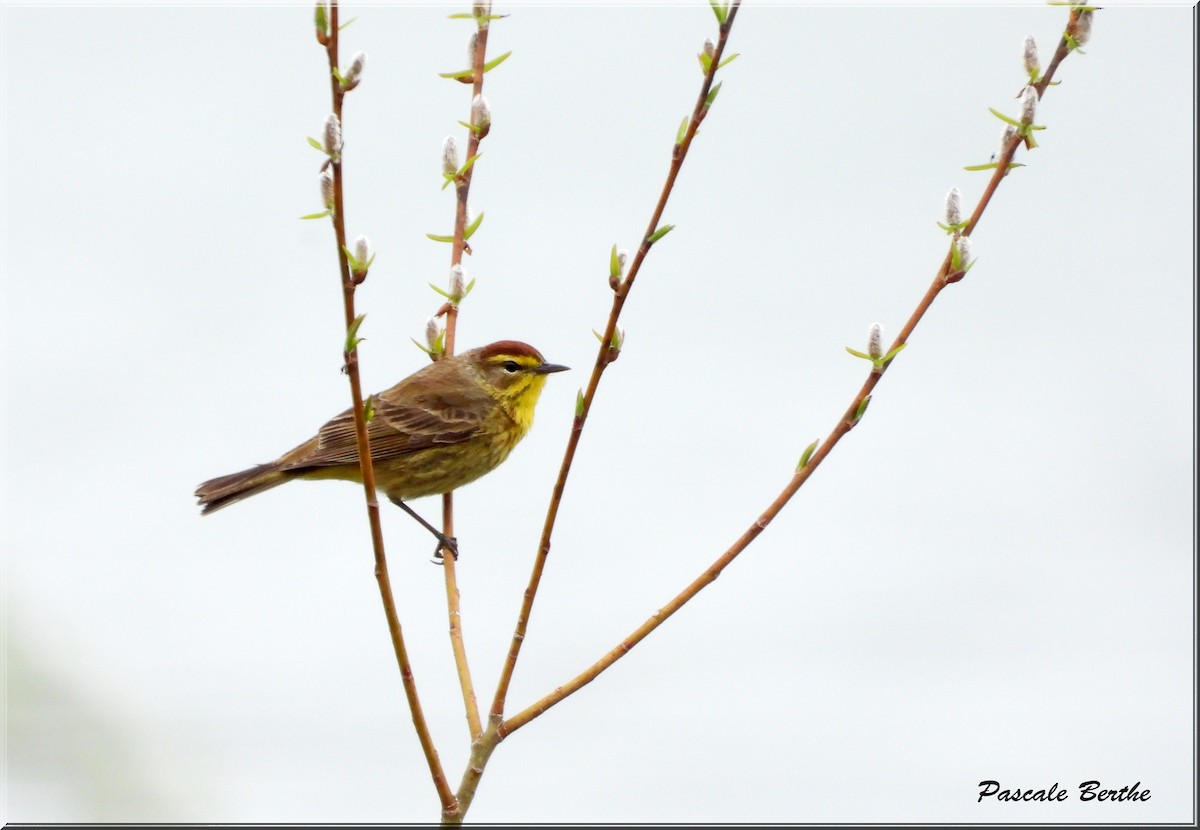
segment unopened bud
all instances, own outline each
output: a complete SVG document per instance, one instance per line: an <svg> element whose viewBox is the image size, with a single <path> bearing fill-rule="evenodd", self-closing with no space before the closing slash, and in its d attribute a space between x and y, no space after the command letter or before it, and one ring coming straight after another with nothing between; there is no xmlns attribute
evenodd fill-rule
<svg viewBox="0 0 1200 830"><path fill-rule="evenodd" d="M1037 91L1031 86L1026 86L1021 97L1021 123L1027 126L1034 123L1038 98Z"/></svg>
<svg viewBox="0 0 1200 830"><path fill-rule="evenodd" d="M623 277L626 271L626 265L628 258L628 251L623 249L619 251L617 255L620 271L620 275Z"/></svg>
<svg viewBox="0 0 1200 830"><path fill-rule="evenodd" d="M1092 22L1093 12L1089 10L1080 11L1075 23L1073 38L1079 46L1085 45L1090 38Z"/></svg>
<svg viewBox="0 0 1200 830"><path fill-rule="evenodd" d="M491 123L491 115L489 103L484 96L481 94L475 96L472 101L471 108L471 122L473 126L477 128L481 136L487 133Z"/></svg>
<svg viewBox="0 0 1200 830"><path fill-rule="evenodd" d="M1011 124L1006 124L1002 136L999 153L1003 154L1008 148L1017 134L1017 128Z"/></svg>
<svg viewBox="0 0 1200 830"><path fill-rule="evenodd" d="M355 88L359 84L365 66L366 56L365 52L359 51L354 56L343 78L345 91Z"/></svg>
<svg viewBox="0 0 1200 830"><path fill-rule="evenodd" d="M342 136L340 122L336 114L330 114L325 121L324 126L324 147L325 151L331 158L336 160L339 156L342 145Z"/></svg>
<svg viewBox="0 0 1200 830"><path fill-rule="evenodd" d="M457 264L451 267L449 282L449 293L452 302L456 303L462 299L466 292L466 277L464 268L461 264Z"/></svg>
<svg viewBox="0 0 1200 830"><path fill-rule="evenodd" d="M715 46L711 38L706 38L704 42L703 49L704 54L711 60L715 54Z"/></svg>
<svg viewBox="0 0 1200 830"><path fill-rule="evenodd" d="M456 174L459 167L457 145L453 136L447 136L444 141L442 147L442 169L445 174L450 175Z"/></svg>
<svg viewBox="0 0 1200 830"><path fill-rule="evenodd" d="M473 13L477 20L480 29L487 28L488 22L486 19L491 13L491 9L492 5L491 0L474 0L473 5Z"/></svg>
<svg viewBox="0 0 1200 830"><path fill-rule="evenodd" d="M957 266L958 270L966 270L970 263L971 245L969 236L960 236L955 239L955 249L957 253L958 264Z"/></svg>
<svg viewBox="0 0 1200 830"><path fill-rule="evenodd" d="M475 65L478 36L478 29L469 36L467 49L468 59L467 64L468 68L474 69Z"/></svg>
<svg viewBox="0 0 1200 830"><path fill-rule="evenodd" d="M436 352L440 351L438 342L442 334L442 329L437 317L432 317L427 320L425 331L426 342L430 350Z"/></svg>
<svg viewBox="0 0 1200 830"><path fill-rule="evenodd" d="M368 238L361 234L355 241L355 258L365 270L373 257Z"/></svg>
<svg viewBox="0 0 1200 830"><path fill-rule="evenodd" d="M882 325L879 323L874 323L869 327L868 342L868 354L873 359L878 359L883 356L882 335Z"/></svg>
<svg viewBox="0 0 1200 830"><path fill-rule="evenodd" d="M953 187L948 193L945 200L945 221L947 226L953 227L959 225L962 221L962 214L961 194L957 187Z"/></svg>
<svg viewBox="0 0 1200 830"><path fill-rule="evenodd" d="M1031 34L1024 39L1023 54L1024 68L1031 78L1036 78L1040 70L1040 64L1038 56L1036 41Z"/></svg>
<svg viewBox="0 0 1200 830"><path fill-rule="evenodd" d="M335 204L334 189L334 182L332 166L326 165L321 171L319 178L321 193L324 206L327 210L332 210Z"/></svg>

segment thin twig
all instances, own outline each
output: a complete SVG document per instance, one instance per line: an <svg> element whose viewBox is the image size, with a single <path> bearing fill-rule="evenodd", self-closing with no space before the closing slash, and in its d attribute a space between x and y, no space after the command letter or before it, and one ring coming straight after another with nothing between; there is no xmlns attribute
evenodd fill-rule
<svg viewBox="0 0 1200 830"><path fill-rule="evenodd" d="M616 351L611 346L621 311L642 264L652 245L651 237L658 228L676 179L700 124L707 112L706 102L741 0L734 0L726 19L720 27L718 41L683 139L675 145L668 174L650 222L624 280L615 288L612 306L594 366L582 402L581 411L576 415L559 473L553 489L537 553L514 633L488 717L499 730L499 737L503 738L505 731L502 722L506 698L527 628L533 604L548 555L559 507L583 428L603 372L616 357Z"/></svg>
<svg viewBox="0 0 1200 830"><path fill-rule="evenodd" d="M477 698L469 666L461 627L460 594L457 584L455 554L443 550L443 562L449 621L449 633L471 739L475 742L482 730ZM467 248L465 233L468 217L468 198L475 165L470 165L456 182L456 204L451 266L459 265ZM484 76L483 67L489 26L477 27L477 33L472 61L473 67L472 101L481 94ZM444 304L445 327L443 360L454 355L458 307L456 301ZM448 537L454 537L453 491L443 494L443 534ZM466 161L477 155L480 138L476 130L469 130ZM468 115L468 124L474 120Z"/></svg>
<svg viewBox="0 0 1200 830"><path fill-rule="evenodd" d="M384 608L389 630L413 722L444 811L455 809L456 801L446 780L421 707L389 579L361 388L357 347L344 351L344 366L350 382L352 399L352 410L375 561L375 574ZM351 274L346 251L346 236L344 216L342 155L338 152L330 158L333 172L334 200L332 215L338 251L346 326L350 327L355 319L355 282ZM329 29L324 42L329 60L333 113L341 126L344 92L336 73L338 66L338 0L331 0L329 12Z"/></svg>
<svg viewBox="0 0 1200 830"><path fill-rule="evenodd" d="M589 683L622 657L709 584L762 532L810 477L838 443L861 419L864 404L883 376L883 371L873 370L836 425L803 467L799 469L771 504L726 551L681 592L594 664L571 680L505 721L496 731L501 738L520 728ZM943 289L957 280L951 272L952 254L948 252L932 282L893 343L889 353L904 345L926 312ZM976 228L1023 139L1017 134L1004 147L996 163L996 169L962 234L967 236ZM1037 84L1039 94L1043 94L1059 64L1069 50L1064 39L1044 77Z"/></svg>

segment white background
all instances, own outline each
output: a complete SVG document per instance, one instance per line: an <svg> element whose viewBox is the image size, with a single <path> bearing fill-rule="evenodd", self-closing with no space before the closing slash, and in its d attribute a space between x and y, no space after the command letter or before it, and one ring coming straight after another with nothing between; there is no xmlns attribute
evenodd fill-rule
<svg viewBox="0 0 1200 830"><path fill-rule="evenodd" d="M974 237L975 269L941 296L882 383L869 412L784 513L714 585L601 678L500 746L469 817L479 821L1193 821L1193 14L1187 7L1100 10L1085 54L1068 58L1038 112L1040 147L1006 180ZM275 457L348 405L334 247L327 223L296 220L319 209L315 137L328 110L328 83L307 7L10 7L4 8L3 547L7 568L7 813L9 821L436 821L438 806L410 725L377 594L361 492L343 483L295 483L201 521L191 495L199 481ZM986 108L1017 113L1022 38L1033 33L1047 62L1068 15L1063 8L773 8L751 4L736 18L722 92L689 157L664 219L678 228L654 249L625 309L626 351L605 377L575 465L509 705L514 713L586 667L665 603L741 533L786 483L804 446L830 431L865 377L866 364L845 354L876 320L893 336L927 287L948 243L934 223L953 184L972 208L989 175L962 171L993 154L1003 125ZM489 700L511 633L572 414L609 307L608 247L636 247L662 183L672 140L702 81L695 54L716 25L705 3L666 8L499 7L488 51L515 55L486 78L495 123L477 167L471 209L487 211L467 267L478 283L460 318L461 345L522 338L575 371L551 377L532 434L504 467L457 497L464 628L482 703ZM415 347L448 269L449 248L424 238L452 227L452 191L440 191L439 145L467 114L469 89L435 74L464 68L468 22L446 20L447 8L352 7L342 53L369 52L366 81L346 102L347 229L369 235L379 256L361 293L364 386L377 391L424 364ZM442 579L427 535L397 510L384 511L395 589L425 707L451 781L461 776L468 741L448 646ZM1068 787L1066 804L977 804L979 780L1020 788ZM1077 784L1149 787L1150 802L1080 804Z"/></svg>

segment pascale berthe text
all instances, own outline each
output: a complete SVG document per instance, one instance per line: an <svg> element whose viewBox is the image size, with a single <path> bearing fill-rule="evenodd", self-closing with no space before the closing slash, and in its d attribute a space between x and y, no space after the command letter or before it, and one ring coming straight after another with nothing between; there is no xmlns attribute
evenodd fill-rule
<svg viewBox="0 0 1200 830"><path fill-rule="evenodd" d="M1056 782L1048 788L1038 789L1002 789L998 781L986 780L979 783L980 790L977 802L981 802L986 798L991 798L997 801L1052 802L1067 801L1070 793ZM1151 797L1150 789L1142 787L1141 782L1115 789L1102 789L1100 781L1092 780L1079 783L1078 801L1087 802L1110 802L1149 801Z"/></svg>

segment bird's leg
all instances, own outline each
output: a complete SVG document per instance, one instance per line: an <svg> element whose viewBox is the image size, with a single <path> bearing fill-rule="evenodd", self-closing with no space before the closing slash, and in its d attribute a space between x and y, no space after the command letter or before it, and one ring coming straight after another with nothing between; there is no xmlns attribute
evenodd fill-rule
<svg viewBox="0 0 1200 830"><path fill-rule="evenodd" d="M438 544L434 556L435 561L443 558L442 549L448 550L454 558L458 559L457 541L455 537L449 537L445 535L425 520L404 502L399 499L389 496L390 501L401 508L438 539Z"/></svg>

